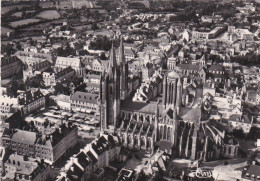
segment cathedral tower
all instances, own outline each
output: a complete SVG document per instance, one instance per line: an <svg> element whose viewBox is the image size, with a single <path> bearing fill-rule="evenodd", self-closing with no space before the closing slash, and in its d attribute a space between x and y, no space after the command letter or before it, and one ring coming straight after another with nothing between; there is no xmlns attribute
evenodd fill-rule
<svg viewBox="0 0 260 181"><path fill-rule="evenodd" d="M101 82L101 89L100 93L101 101L101 130L106 130L108 127L108 125L113 125L115 130L117 123L120 110L120 70L117 65L114 47L113 42L112 45L110 52L110 56L109 65L107 72L102 75Z"/></svg>
<svg viewBox="0 0 260 181"><path fill-rule="evenodd" d="M182 96L182 80L180 75L174 71L172 71L166 76L164 76L163 87L163 104L166 109L170 107L173 109L175 109L177 111L177 115L179 115L180 108L181 104Z"/></svg>
<svg viewBox="0 0 260 181"><path fill-rule="evenodd" d="M120 67L120 98L121 100L125 100L127 98L128 92L128 65L126 61L125 62L125 57L124 50L123 39L121 35L120 42L119 52L118 61L118 67Z"/></svg>

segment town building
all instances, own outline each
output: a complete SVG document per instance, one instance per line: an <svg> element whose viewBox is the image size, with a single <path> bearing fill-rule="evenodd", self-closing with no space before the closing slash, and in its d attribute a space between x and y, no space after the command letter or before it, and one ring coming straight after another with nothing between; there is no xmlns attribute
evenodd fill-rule
<svg viewBox="0 0 260 181"><path fill-rule="evenodd" d="M252 104L257 105L259 105L260 103L260 92L258 91L250 90L249 89L246 93L245 101Z"/></svg>
<svg viewBox="0 0 260 181"><path fill-rule="evenodd" d="M118 176L116 180L117 181L129 181L133 180L135 175L135 171L133 170L128 169L124 168L123 169L122 168L118 174Z"/></svg>
<svg viewBox="0 0 260 181"><path fill-rule="evenodd" d="M76 91L75 93L71 95L70 100L71 106L71 110L76 111L84 112L89 113L99 113L100 109L99 100L99 94L90 93L86 92Z"/></svg>
<svg viewBox="0 0 260 181"><path fill-rule="evenodd" d="M74 70L75 70L77 76L82 77L84 76L85 72L85 67L82 62L79 58L60 57L57 57L55 65L55 67L62 69L64 69L70 67Z"/></svg>
<svg viewBox="0 0 260 181"><path fill-rule="evenodd" d="M142 71L142 80L144 81L148 79L153 76L153 75L155 72L155 68L154 64L148 62L148 63L143 65L141 69Z"/></svg>
<svg viewBox="0 0 260 181"><path fill-rule="evenodd" d="M77 128L73 126L68 125L66 126L62 125L56 130L55 130L50 134L41 133L23 130L15 129L5 129L2 138L3 143L4 147L8 148L20 155L41 159L43 159L48 163L52 164L60 158L65 152L76 144L77 138Z"/></svg>
<svg viewBox="0 0 260 181"><path fill-rule="evenodd" d="M19 95L18 96L18 102L20 106L21 104L21 111L23 115L27 115L36 110L40 110L38 109L45 107L46 99L45 97L39 89L35 90L30 90L23 92Z"/></svg>
<svg viewBox="0 0 260 181"><path fill-rule="evenodd" d="M7 78L13 75L21 73L22 71L23 66L21 60L15 56L11 56L13 57L1 57L1 61L0 68L1 66L0 73L0 80Z"/></svg>
<svg viewBox="0 0 260 181"><path fill-rule="evenodd" d="M209 31L197 31L193 30L192 33L192 39L196 40L201 39L213 39L220 35L221 34L225 31L225 27L215 27L215 28Z"/></svg>
<svg viewBox="0 0 260 181"><path fill-rule="evenodd" d="M243 133L249 133L250 130L252 126L253 122L253 116L250 120L249 117L246 115L242 115L234 114L232 115L231 115L228 121L229 123L229 130L231 131L235 129L241 129L245 132Z"/></svg>
<svg viewBox="0 0 260 181"><path fill-rule="evenodd" d="M48 60L44 60L46 61L36 62L34 64L34 62L30 64L26 70L23 70L23 78L24 82L28 79L26 78L30 79L38 75L41 75L41 73L51 68L51 64Z"/></svg>
<svg viewBox="0 0 260 181"><path fill-rule="evenodd" d="M42 161L41 163L36 160L32 158L29 158L29 159L24 156L14 153L9 156L8 160L4 163L5 170L5 174L4 179L11 179L19 181L25 180L38 181L43 181L47 180L50 172L50 166Z"/></svg>
<svg viewBox="0 0 260 181"><path fill-rule="evenodd" d="M260 178L260 166L255 164L255 162L252 162L254 163L250 165L245 167L244 168L242 172L241 179L243 181L252 181L259 180Z"/></svg>
<svg viewBox="0 0 260 181"><path fill-rule="evenodd" d="M104 172L104 167L108 167L112 161L119 160L119 155L121 147L120 148L118 140L116 137L109 134L101 134L98 138L93 141L85 146L80 152L73 156L69 159L57 178L56 181L60 181L73 178L77 180L83 181L89 179L94 179L94 180L103 178Z"/></svg>
<svg viewBox="0 0 260 181"><path fill-rule="evenodd" d="M14 54L23 62L23 64L29 67L33 65L37 65L38 63L43 62L47 60L48 62L52 64L53 63L53 59L51 55L49 54L41 53L37 53L30 51L28 52L24 51L18 51Z"/></svg>
<svg viewBox="0 0 260 181"><path fill-rule="evenodd" d="M15 112L15 110L19 109L19 105L18 100L17 98L6 96L8 95L2 95L4 96L0 96L0 112L3 113L8 113Z"/></svg>
<svg viewBox="0 0 260 181"><path fill-rule="evenodd" d="M70 67L68 67L66 68L54 70L53 72L43 72L42 74L42 78L45 86L49 87L50 86L54 87L55 86L59 83L61 83L66 80L72 78L75 74L75 70L74 70Z"/></svg>

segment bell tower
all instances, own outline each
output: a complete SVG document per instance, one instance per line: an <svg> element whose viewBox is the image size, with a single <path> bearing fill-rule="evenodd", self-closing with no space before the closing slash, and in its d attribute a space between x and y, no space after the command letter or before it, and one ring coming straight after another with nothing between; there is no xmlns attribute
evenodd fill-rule
<svg viewBox="0 0 260 181"><path fill-rule="evenodd" d="M102 75L101 80L101 96L100 94L101 100L101 130L106 130L108 127L108 125L113 125L115 130L117 123L120 110L120 70L117 65L114 47L113 42L112 45L110 52L110 57L108 71Z"/></svg>
<svg viewBox="0 0 260 181"><path fill-rule="evenodd" d="M118 63L118 67L120 67L120 98L121 100L125 100L127 98L128 92L128 65L125 59L124 47L122 35L121 34L119 50Z"/></svg>

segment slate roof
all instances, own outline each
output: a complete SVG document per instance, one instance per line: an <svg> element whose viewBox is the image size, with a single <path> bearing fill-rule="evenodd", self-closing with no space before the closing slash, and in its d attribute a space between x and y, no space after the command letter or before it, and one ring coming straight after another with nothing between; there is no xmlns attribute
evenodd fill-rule
<svg viewBox="0 0 260 181"><path fill-rule="evenodd" d="M247 91L247 99L252 100L256 100L257 94L260 94L260 92L258 91Z"/></svg>
<svg viewBox="0 0 260 181"><path fill-rule="evenodd" d="M76 158L78 158L78 163L84 168L91 163L91 161L89 157L83 152L81 150L81 152L77 154Z"/></svg>
<svg viewBox="0 0 260 181"><path fill-rule="evenodd" d="M39 89L38 90L33 92L32 90L27 91L24 93L22 93L22 97L20 98L19 99L19 104L23 105L27 105L43 97L44 97L44 96Z"/></svg>
<svg viewBox="0 0 260 181"><path fill-rule="evenodd" d="M76 181L80 180L80 179L83 175L84 174L84 170L82 170L77 166L79 165L73 164L67 172L67 177L68 177L70 181Z"/></svg>
<svg viewBox="0 0 260 181"><path fill-rule="evenodd" d="M77 101L87 103L97 104L97 101L99 97L99 95L85 92L78 91L76 92L71 96L71 100L73 101Z"/></svg>
<svg viewBox="0 0 260 181"><path fill-rule="evenodd" d="M199 71L201 68L201 66L196 64L181 64L179 65L180 69L185 70L190 70Z"/></svg>
<svg viewBox="0 0 260 181"><path fill-rule="evenodd" d="M12 139L12 141L20 142L29 144L33 144L35 143L37 138L37 134L34 132L27 131L23 130L18 130L13 134Z"/></svg>
<svg viewBox="0 0 260 181"><path fill-rule="evenodd" d="M252 174L253 176L254 174L256 179L259 175L260 178L260 166L258 165L250 165L244 173L243 175L246 175L248 173L250 176L251 178Z"/></svg>
<svg viewBox="0 0 260 181"><path fill-rule="evenodd" d="M90 152L92 151L88 151L87 154L87 155L91 160L94 165L97 161L96 157Z"/></svg>
<svg viewBox="0 0 260 181"><path fill-rule="evenodd" d="M108 141L103 137L105 136L102 136L97 139L99 140L97 140L91 144L92 148L97 154L98 155L100 155L107 150L110 145Z"/></svg>
<svg viewBox="0 0 260 181"><path fill-rule="evenodd" d="M156 106L156 102L143 103L141 102L134 102L131 100L127 101L123 101L125 102L121 105L121 109L124 110L132 110L138 112L151 113L155 114Z"/></svg>
<svg viewBox="0 0 260 181"><path fill-rule="evenodd" d="M225 70L223 66L222 65L218 65L214 64L210 66L208 70L211 71L224 71Z"/></svg>
<svg viewBox="0 0 260 181"><path fill-rule="evenodd" d="M193 108L195 109L191 109L187 111L187 112L182 115L182 119L185 120L192 120L196 121L201 119L202 114L201 113L201 109L197 108Z"/></svg>
<svg viewBox="0 0 260 181"><path fill-rule="evenodd" d="M79 58L75 58L63 57L57 57L56 63L55 66L64 66L68 67L71 66L73 68L82 68L84 66Z"/></svg>

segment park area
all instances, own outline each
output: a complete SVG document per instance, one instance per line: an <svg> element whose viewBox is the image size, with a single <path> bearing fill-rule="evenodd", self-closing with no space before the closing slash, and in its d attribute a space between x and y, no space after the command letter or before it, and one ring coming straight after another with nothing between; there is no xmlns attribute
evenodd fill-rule
<svg viewBox="0 0 260 181"><path fill-rule="evenodd" d="M40 12L37 16L37 17L45 19L56 19L60 18L60 15L58 11L54 10L47 10Z"/></svg>
<svg viewBox="0 0 260 181"><path fill-rule="evenodd" d="M10 22L10 25L15 28L15 27L28 24L31 23L38 22L41 20L37 19L24 19L22 20L21 20Z"/></svg>

